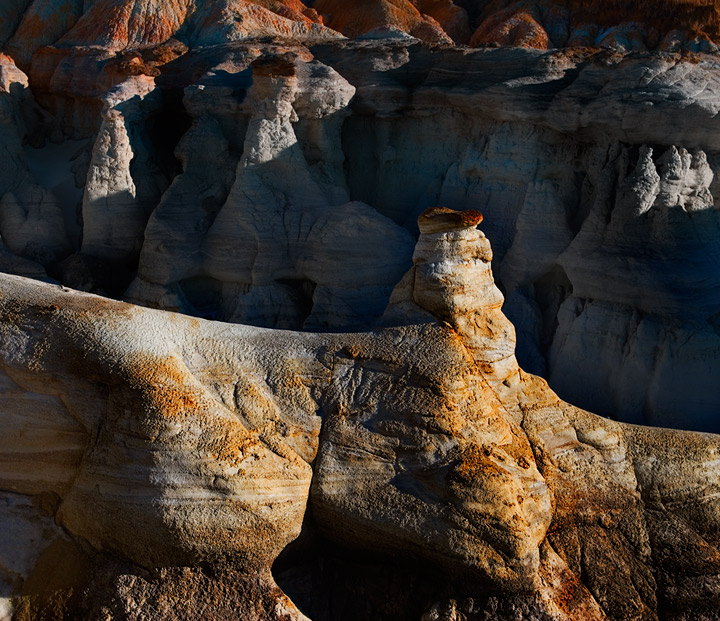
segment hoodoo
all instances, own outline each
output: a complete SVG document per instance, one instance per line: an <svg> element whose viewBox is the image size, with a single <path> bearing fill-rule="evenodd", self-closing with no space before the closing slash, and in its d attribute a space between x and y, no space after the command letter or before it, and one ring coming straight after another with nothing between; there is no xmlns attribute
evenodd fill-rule
<svg viewBox="0 0 720 621"><path fill-rule="evenodd" d="M160 621L202 619L354 621L654 620L720 619L720 573L720 364L720 11L715 0L595 0L0 0L0 534L0 620L88 619Z"/></svg>

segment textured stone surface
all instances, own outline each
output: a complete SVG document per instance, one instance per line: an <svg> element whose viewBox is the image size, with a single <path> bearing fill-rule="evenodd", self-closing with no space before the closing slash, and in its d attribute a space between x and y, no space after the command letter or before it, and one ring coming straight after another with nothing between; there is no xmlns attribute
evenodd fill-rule
<svg viewBox="0 0 720 621"><path fill-rule="evenodd" d="M210 339L185 350L183 341L196 330L197 320L182 319L175 339L167 331L169 317L144 311L134 320L135 309L89 297L74 303L59 288L35 289L35 303L40 315L21 317L12 292L26 288L18 279L4 284L2 302L7 313L2 348L10 390L2 392L9 403L2 408L4 435L2 488L23 494L55 493L61 500L55 510L57 523L98 550L113 552L146 567L233 559L236 566L255 567L271 561L299 532L311 477L309 462L316 452L319 422L315 414L316 406L302 382L278 388L294 406L280 405L264 381L254 380L251 359L248 375L228 382L220 378L236 376L237 355L248 345L238 340L239 349L226 348L225 326L219 324ZM251 357L265 357L267 370L293 367L292 359L275 348L259 343ZM40 405L37 415L20 416L30 398ZM316 364L299 350L293 354L309 372ZM184 354L190 354L197 378L188 368ZM281 421L284 415L298 421L289 428ZM99 313L100 321L88 320L88 313ZM53 331L64 332L66 340L57 340ZM210 384L210 392L201 381L203 375Z"/></svg>
<svg viewBox="0 0 720 621"><path fill-rule="evenodd" d="M243 58L227 78L210 74L186 92L186 101L195 121L176 152L186 165L151 216L145 234L137 278L127 292L128 299L149 305L208 314L227 320L287 328L362 325L381 314L391 290L408 266L413 240L408 233L366 205L350 201L344 179L340 129L355 89L331 68L294 52ZM240 116L247 120L243 135L225 137L222 130ZM251 86L240 105L229 90L239 77ZM242 142L242 157L234 162L227 140ZM208 149L196 149L199 139ZM210 158L213 168L204 164Z"/></svg>
<svg viewBox="0 0 720 621"><path fill-rule="evenodd" d="M637 4L611 0L602 4L554 0L531 1L519 0L457 0L367 0L351 3L326 0L304 3L300 0L209 0L161 2L157 0L100 0L88 3L76 0L6 0L1 13L0 45L5 45L23 69L29 67L36 52L43 56L45 47L97 46L112 50L149 48L177 36L189 45L210 45L267 37L307 41L348 37L392 38L404 36L444 45L459 44L473 47L507 45L543 49L570 47L606 48L626 52L651 50L668 51L717 52L718 18L711 2L668 0L653 4L652 12Z"/></svg>
<svg viewBox="0 0 720 621"><path fill-rule="evenodd" d="M130 168L134 155L128 132L134 110L154 89L154 81L146 76L130 77L108 93L101 125L93 147L83 194L82 214L84 224L81 250L84 254L116 262L135 262L139 254L141 241L148 217L138 199L137 190Z"/></svg>
<svg viewBox="0 0 720 621"><path fill-rule="evenodd" d="M3 391L2 424L12 432L1 446L3 518L16 532L36 530L25 546L0 550L5 582L22 586L16 614L32 616L53 603L64 610L129 618L153 609L151 618L199 618L191 605L203 606L203 615L224 614L228 602L254 619L304 618L270 576L270 564L293 538L315 532L304 555L325 554L316 537L343 548L346 561L358 553L372 565L392 554L396 579L440 571L439 585L427 592L414 591L400 619L418 605L426 618L507 618L517 613L528 619L629 619L676 618L718 606L714 586L720 573L717 436L630 426L600 418L560 401L543 380L518 370L502 383L485 359L503 343L512 351L513 332L504 330L482 340L463 321L471 314L478 329L503 321L491 273L489 243L470 218L435 209L424 217L422 234L415 251L413 268L398 286L385 316L386 326L370 333L320 334L278 331L205 321L120 303L13 276L1 276L0 339ZM37 581L61 555L83 596L73 598L66 581L49 594ZM297 558L278 574L292 599L299 586L288 574ZM470 299L461 283L471 276L481 287ZM53 516L72 539L57 532L41 512ZM326 587L317 586L315 606L321 609ZM23 500L33 494L38 507Z"/></svg>
<svg viewBox="0 0 720 621"><path fill-rule="evenodd" d="M367 2L349 4L336 0L319 0L313 6L328 22L331 27L352 38L368 34L382 37L383 31L399 31L429 42L450 44L452 40L437 21L430 15L420 12L419 7L410 0L371 0Z"/></svg>
<svg viewBox="0 0 720 621"><path fill-rule="evenodd" d="M347 3L286 0L207 2L7 0L0 13L0 270L192 315L291 330L349 330L348 335L266 331L165 314L10 277L1 277L0 520L12 537L0 546L0 617L14 608L18 618L204 618L239 611L253 618L340 618L445 619L506 618L716 618L719 605L716 437L632 427L593 416L560 400L533 371L574 404L626 421L718 431L717 203L719 70L713 5L607 3L602 12L585 3L400 0Z"/></svg>
<svg viewBox="0 0 720 621"><path fill-rule="evenodd" d="M718 311L713 284L715 277L717 217L713 195L717 192L713 138L699 136L699 129L714 124L715 63L695 65L662 59L626 60L609 68L596 61L578 64L568 56L504 50L485 53L508 79L501 83L478 69L480 57L449 57L414 88L405 86L422 63L413 48L398 45L387 51L385 68L367 48L356 46L354 63L346 62L330 47L315 52L356 86L355 110L371 116L352 115L348 123L359 138L346 149L351 193L396 220L407 223L424 201L486 212L483 227L496 249L495 269L507 297L505 309L520 334L520 361L535 372L546 375L564 396L578 404L630 421L714 430L715 315ZM688 101L681 85L693 74L702 86ZM672 122L675 96L688 104ZM408 104L416 115L430 115L434 122L425 122L405 111ZM383 162L377 167L368 165L367 151ZM454 111L451 117L442 114L443 107ZM540 83L528 76L545 75Z"/></svg>

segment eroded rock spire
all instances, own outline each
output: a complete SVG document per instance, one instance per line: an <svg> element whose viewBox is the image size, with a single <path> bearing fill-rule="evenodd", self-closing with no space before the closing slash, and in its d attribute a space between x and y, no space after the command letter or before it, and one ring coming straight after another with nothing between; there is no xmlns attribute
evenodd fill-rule
<svg viewBox="0 0 720 621"><path fill-rule="evenodd" d="M318 569L307 595L307 558L327 552L311 539L298 566L270 574L283 547L310 530L344 551L347 567L361 554L375 568L396 560L393 572L431 573L447 584L429 593L419 588L411 595L433 620L445 609L450 618L466 618L656 619L661 605L670 619L717 605L707 587L720 577L720 465L717 436L635 427L604 419L564 403L540 379L518 370L513 354L513 333L499 309L502 299L491 278L489 243L476 227L481 215L438 208L423 213L413 267L396 290L386 316L396 324L365 333L321 334L278 331L206 321L128 305L14 276L0 275L0 518L12 533L33 533L22 549L0 547L0 578L23 585L22 602L36 616L62 596L74 617L92 618L111 605L127 610L166 606L176 618L193 619L195 613L253 619L303 619L307 606L354 592L356 585L336 577L331 590ZM67 571L71 557L83 568L70 590L49 594L38 587L48 562ZM398 587L370 576L367 585L386 594L377 618L409 618L408 608L394 603ZM71 592L87 594L71 603Z"/></svg>
<svg viewBox="0 0 720 621"><path fill-rule="evenodd" d="M426 209L418 218L420 234L413 257L414 266L398 287L390 305L411 301L438 319L449 324L461 339L491 385L510 384L517 379L519 369L515 356L515 331L513 325L502 313L503 295L495 284L491 270L492 248L484 233L476 227L484 219L480 212L472 210L461 212L442 207Z"/></svg>

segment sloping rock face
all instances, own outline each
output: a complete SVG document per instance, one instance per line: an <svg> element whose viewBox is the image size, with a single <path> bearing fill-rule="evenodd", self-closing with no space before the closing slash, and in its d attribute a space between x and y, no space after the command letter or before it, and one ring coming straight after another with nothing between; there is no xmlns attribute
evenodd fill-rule
<svg viewBox="0 0 720 621"><path fill-rule="evenodd" d="M325 334L279 331L213 322L121 303L14 276L1 275L0 348L3 435L0 444L0 517L19 538L5 539L0 551L6 609L21 619L41 616L128 619L194 619L229 616L256 619L418 619L679 619L717 613L720 575L719 436L628 426L592 415L558 399L543 380L520 371L512 355L513 331L498 309L502 297L491 279L489 241L475 226L478 218L441 209L425 212L411 270L396 289L384 317L385 327L367 333ZM470 293L464 283L469 277L480 286ZM298 539L272 567L282 548ZM511 353L497 365L499 350Z"/></svg>
<svg viewBox="0 0 720 621"><path fill-rule="evenodd" d="M228 0L218 2L207 0L100 0L91 3L78 0L7 0L0 10L0 45L6 48L24 70L35 62L46 64L67 56L68 48L81 47L92 56L101 48L114 51L150 48L175 37L189 45L215 45L235 41L278 37L298 42L347 37L386 38L414 38L431 43L468 45L475 47L508 45L544 49L571 47L608 48L625 52L653 50L670 51L715 52L720 41L720 19L714 3L701 0L664 0L648 5L617 0L589 3L576 0L365 0L351 3L328 0Z"/></svg>

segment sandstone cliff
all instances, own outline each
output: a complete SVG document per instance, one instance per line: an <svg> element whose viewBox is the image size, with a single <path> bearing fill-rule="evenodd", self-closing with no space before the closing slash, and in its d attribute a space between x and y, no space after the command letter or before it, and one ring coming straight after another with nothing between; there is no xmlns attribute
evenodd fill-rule
<svg viewBox="0 0 720 621"><path fill-rule="evenodd" d="M495 274L506 295L505 312L519 330L519 358L526 369L548 378L563 397L608 416L649 424L715 430L720 394L716 386L719 302L716 294L718 219L715 203L720 147L717 140L718 62L714 56L632 55L585 50L546 52L508 48L477 50L427 47L412 39L319 43L304 47L274 43L193 44L187 37L127 50L74 44L47 46L33 54L29 79L9 56L1 56L3 166L0 175L0 258L4 270L161 308L229 321L293 329L367 329L381 314L392 288L409 265L417 214L431 204L485 211L484 229L496 248Z"/></svg>
<svg viewBox="0 0 720 621"><path fill-rule="evenodd" d="M541 379L520 371L513 355L514 332L499 310L503 298L492 281L490 245L471 217L442 209L425 213L411 269L396 289L379 330L351 335L279 331L207 321L129 305L14 276L1 276L0 339L3 427L0 517L13 536L0 546L5 602L20 620L46 614L124 619L224 618L293 619L311 618L536 619L679 619L717 612L720 571L717 436L635 427L609 421L563 403Z"/></svg>

